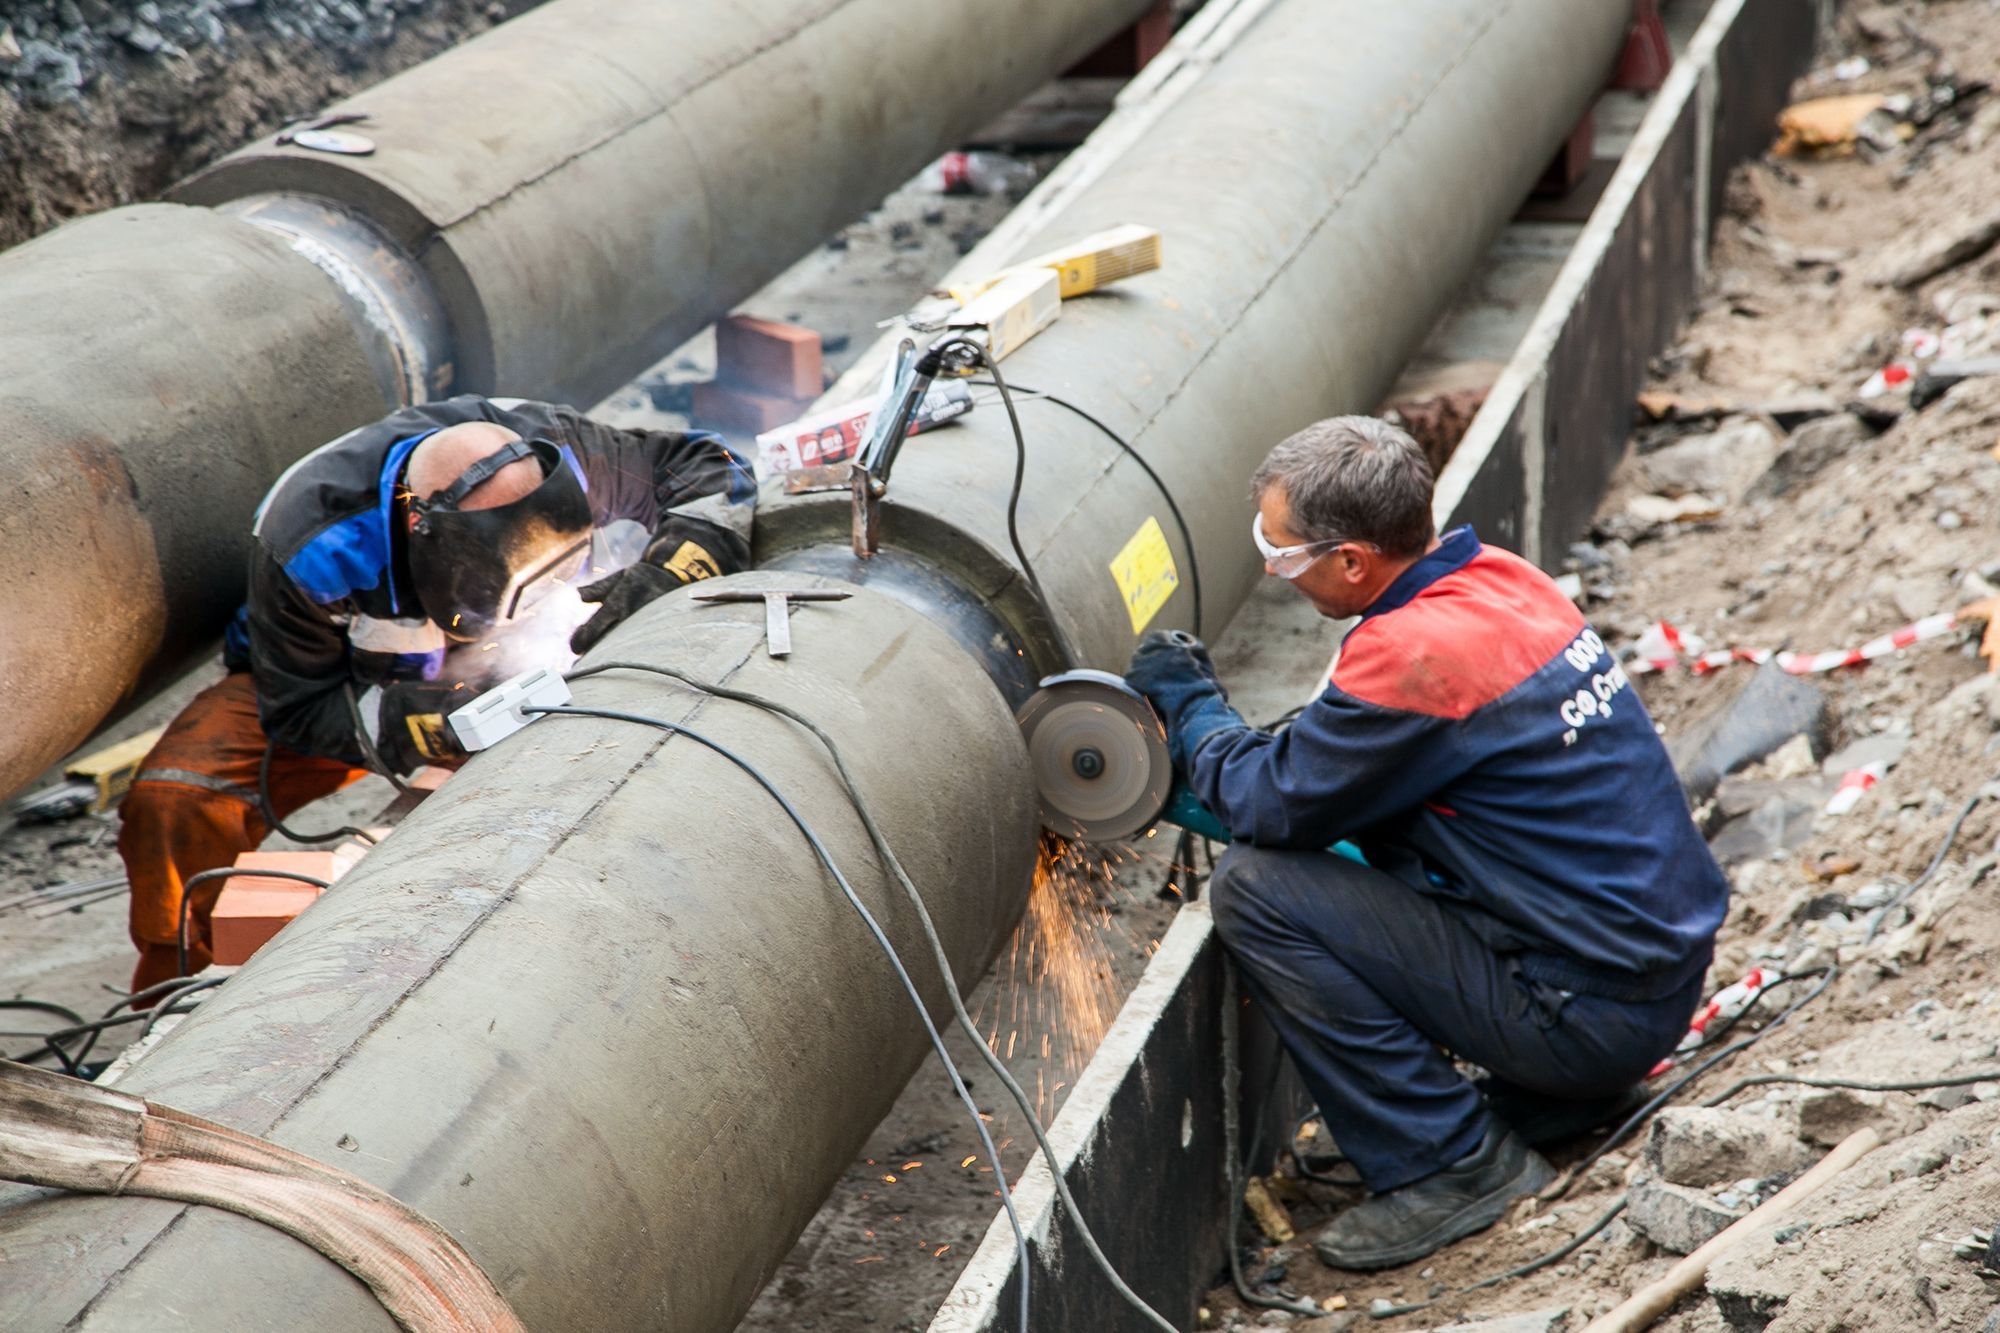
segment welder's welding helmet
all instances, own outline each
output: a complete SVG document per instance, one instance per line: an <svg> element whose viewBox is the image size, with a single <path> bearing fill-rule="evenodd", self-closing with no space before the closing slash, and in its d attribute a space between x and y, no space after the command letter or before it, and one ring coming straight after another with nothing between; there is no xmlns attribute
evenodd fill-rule
<svg viewBox="0 0 2000 1333"><path fill-rule="evenodd" d="M428 497L406 502L417 520L409 536L409 569L423 609L452 640L471 641L524 616L548 593L584 574L590 552L593 524L584 486L572 456L549 440L514 440L469 467L449 486ZM544 480L536 489L509 504L466 511L458 507L472 490L507 465L530 457L541 465Z"/></svg>

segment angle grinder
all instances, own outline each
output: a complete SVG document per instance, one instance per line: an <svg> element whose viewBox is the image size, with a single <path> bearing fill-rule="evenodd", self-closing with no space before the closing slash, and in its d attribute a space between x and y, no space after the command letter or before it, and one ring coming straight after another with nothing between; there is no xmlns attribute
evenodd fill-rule
<svg viewBox="0 0 2000 1333"><path fill-rule="evenodd" d="M1037 692L1017 712L1040 797L1043 823L1054 832L1087 842L1112 842L1132 837L1164 819L1216 841L1228 841L1229 833L1184 785L1176 783L1164 726L1149 702L1115 673L1080 668L1043 679Z"/></svg>

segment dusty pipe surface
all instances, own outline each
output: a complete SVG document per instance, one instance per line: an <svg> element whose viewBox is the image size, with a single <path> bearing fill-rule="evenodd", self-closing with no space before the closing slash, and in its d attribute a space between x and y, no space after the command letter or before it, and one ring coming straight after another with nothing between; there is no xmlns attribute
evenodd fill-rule
<svg viewBox="0 0 2000 1333"><path fill-rule="evenodd" d="M1276 3L1154 127L1020 247L1023 258L1119 223L1144 223L1162 232L1164 268L1065 304L1058 322L1003 363L1009 381L1061 395L1097 416L1147 458L1176 498L1193 534L1194 562L1157 486L1095 427L1057 406L1021 397L1030 466L1018 516L1023 541L1048 597L1046 618L1021 579L1004 527L1014 442L997 404L908 444L894 470L882 524L884 549L924 562L973 592L1020 635L1041 671L1059 666L1065 643L1077 664L1122 669L1138 632L1110 565L1149 520L1159 523L1180 581L1143 626L1195 628L1190 574L1199 567L1204 604L1199 633L1218 635L1262 569L1249 536L1248 476L1273 443L1319 417L1373 409L1602 86L1625 30L1630 6L1597 0L1416 0L1394 4ZM767 547L789 562L868 582L896 573L859 567L849 554L847 496L768 497L760 522Z"/></svg>
<svg viewBox="0 0 2000 1333"><path fill-rule="evenodd" d="M211 644L241 599L251 511L278 473L301 451L385 410L385 401L345 302L323 273L278 236L202 209L146 204L76 221L0 255L0 419L6 422L0 489L0 690L15 704L0 734L0 797L84 740L145 681L170 677Z"/></svg>
<svg viewBox="0 0 2000 1333"><path fill-rule="evenodd" d="M332 108L366 111L373 156L343 158L260 141L192 177L175 197L207 205L272 192L329 198L355 207L421 259L453 318L460 386L589 403L608 394L861 213L922 166L1142 13L1151 0L1067 0L1039 4L890 0L557 0Z"/></svg>
<svg viewBox="0 0 2000 1333"><path fill-rule="evenodd" d="M478 757L138 1066L119 1088L245 1129L362 1176L435 1219L463 1242L531 1329L730 1329L928 1050L910 1005L861 923L773 801L727 761L687 740L623 722L550 717ZM1034 807L1022 744L1008 708L952 641L902 604L861 589L851 601L794 608L792 657L767 657L761 604L705 608L678 594L640 613L587 660L655 660L790 703L833 733L936 919L960 977L978 976L1019 913L1034 856ZM215 1209L15 1190L0 1195L0 1326L9 1329L391 1329L360 1284L287 1236ZM750 757L804 812L904 955L936 1012L944 999L907 903L882 873L822 750L793 724L653 678L624 674L577 682L576 702L681 720ZM801 575L751 574L738 585L799 584Z"/></svg>
<svg viewBox="0 0 2000 1333"><path fill-rule="evenodd" d="M260 142L195 176L174 197L230 213L230 222L191 208L131 207L82 221L0 256L0 401L8 415L9 504L0 516L0 563L25 572L0 593L0 684L36 704L0 737L0 797L11 792L90 735L111 713L185 667L240 602L252 508L286 464L401 402L466 390L593 403L752 292L945 149L1146 9L1147 0L1077 0L1028 6L894 0L553 0L342 105L368 111L375 155L348 159ZM417 267L367 292L351 261L382 256ZM377 296L410 307L383 315Z"/></svg>

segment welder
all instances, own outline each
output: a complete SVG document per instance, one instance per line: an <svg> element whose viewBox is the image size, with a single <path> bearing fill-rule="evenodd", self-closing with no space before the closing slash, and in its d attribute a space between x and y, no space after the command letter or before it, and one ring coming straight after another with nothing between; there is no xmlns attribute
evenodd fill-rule
<svg viewBox="0 0 2000 1333"><path fill-rule="evenodd" d="M1322 1261L1339 1269L1375 1269L1411 1262L1497 1221L1516 1197L1543 1187L1554 1173L1532 1145L1601 1120L1687 1032L1726 906L1727 884L1692 821L1661 740L1610 650L1551 579L1526 560L1481 542L1467 526L1436 535L1432 515L1433 472L1406 433L1374 418L1342 417L1315 424L1277 445L1253 477L1254 537L1269 574L1289 581L1324 617L1352 619L1327 687L1288 728L1274 734L1248 725L1233 709L1199 641L1154 632L1138 645L1127 678L1163 716L1176 767L1235 839L1216 867L1211 888L1215 926L1371 1197L1334 1218L1314 1241ZM1360 846L1366 864L1326 851L1339 838ZM1482 1087L1467 1079L1453 1057L1488 1071Z"/></svg>
<svg viewBox="0 0 2000 1333"><path fill-rule="evenodd" d="M192 699L145 759L124 802L119 847L132 884L130 934L139 951L134 990L174 976L181 966L182 885L198 871L227 866L266 837L269 823L364 776L464 761L447 714L504 677L540 665L564 666L640 606L687 583L747 567L754 491L750 476L714 434L615 429L559 405L464 396L404 409L326 444L287 470L256 511L247 601L224 636L225 678ZM207 964L207 919L222 883L205 881L186 908L188 970Z"/></svg>

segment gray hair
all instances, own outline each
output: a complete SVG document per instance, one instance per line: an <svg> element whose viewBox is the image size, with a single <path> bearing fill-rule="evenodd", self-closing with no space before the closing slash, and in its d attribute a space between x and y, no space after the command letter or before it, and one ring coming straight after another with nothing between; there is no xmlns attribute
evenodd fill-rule
<svg viewBox="0 0 2000 1333"><path fill-rule="evenodd" d="M1388 555L1402 557L1422 554L1436 534L1431 509L1435 477L1421 447L1404 431L1372 416L1342 416L1316 422L1276 445L1257 469L1251 481L1252 499L1260 499L1272 485L1280 488L1290 509L1293 527L1307 541L1347 540L1372 542Z"/></svg>

